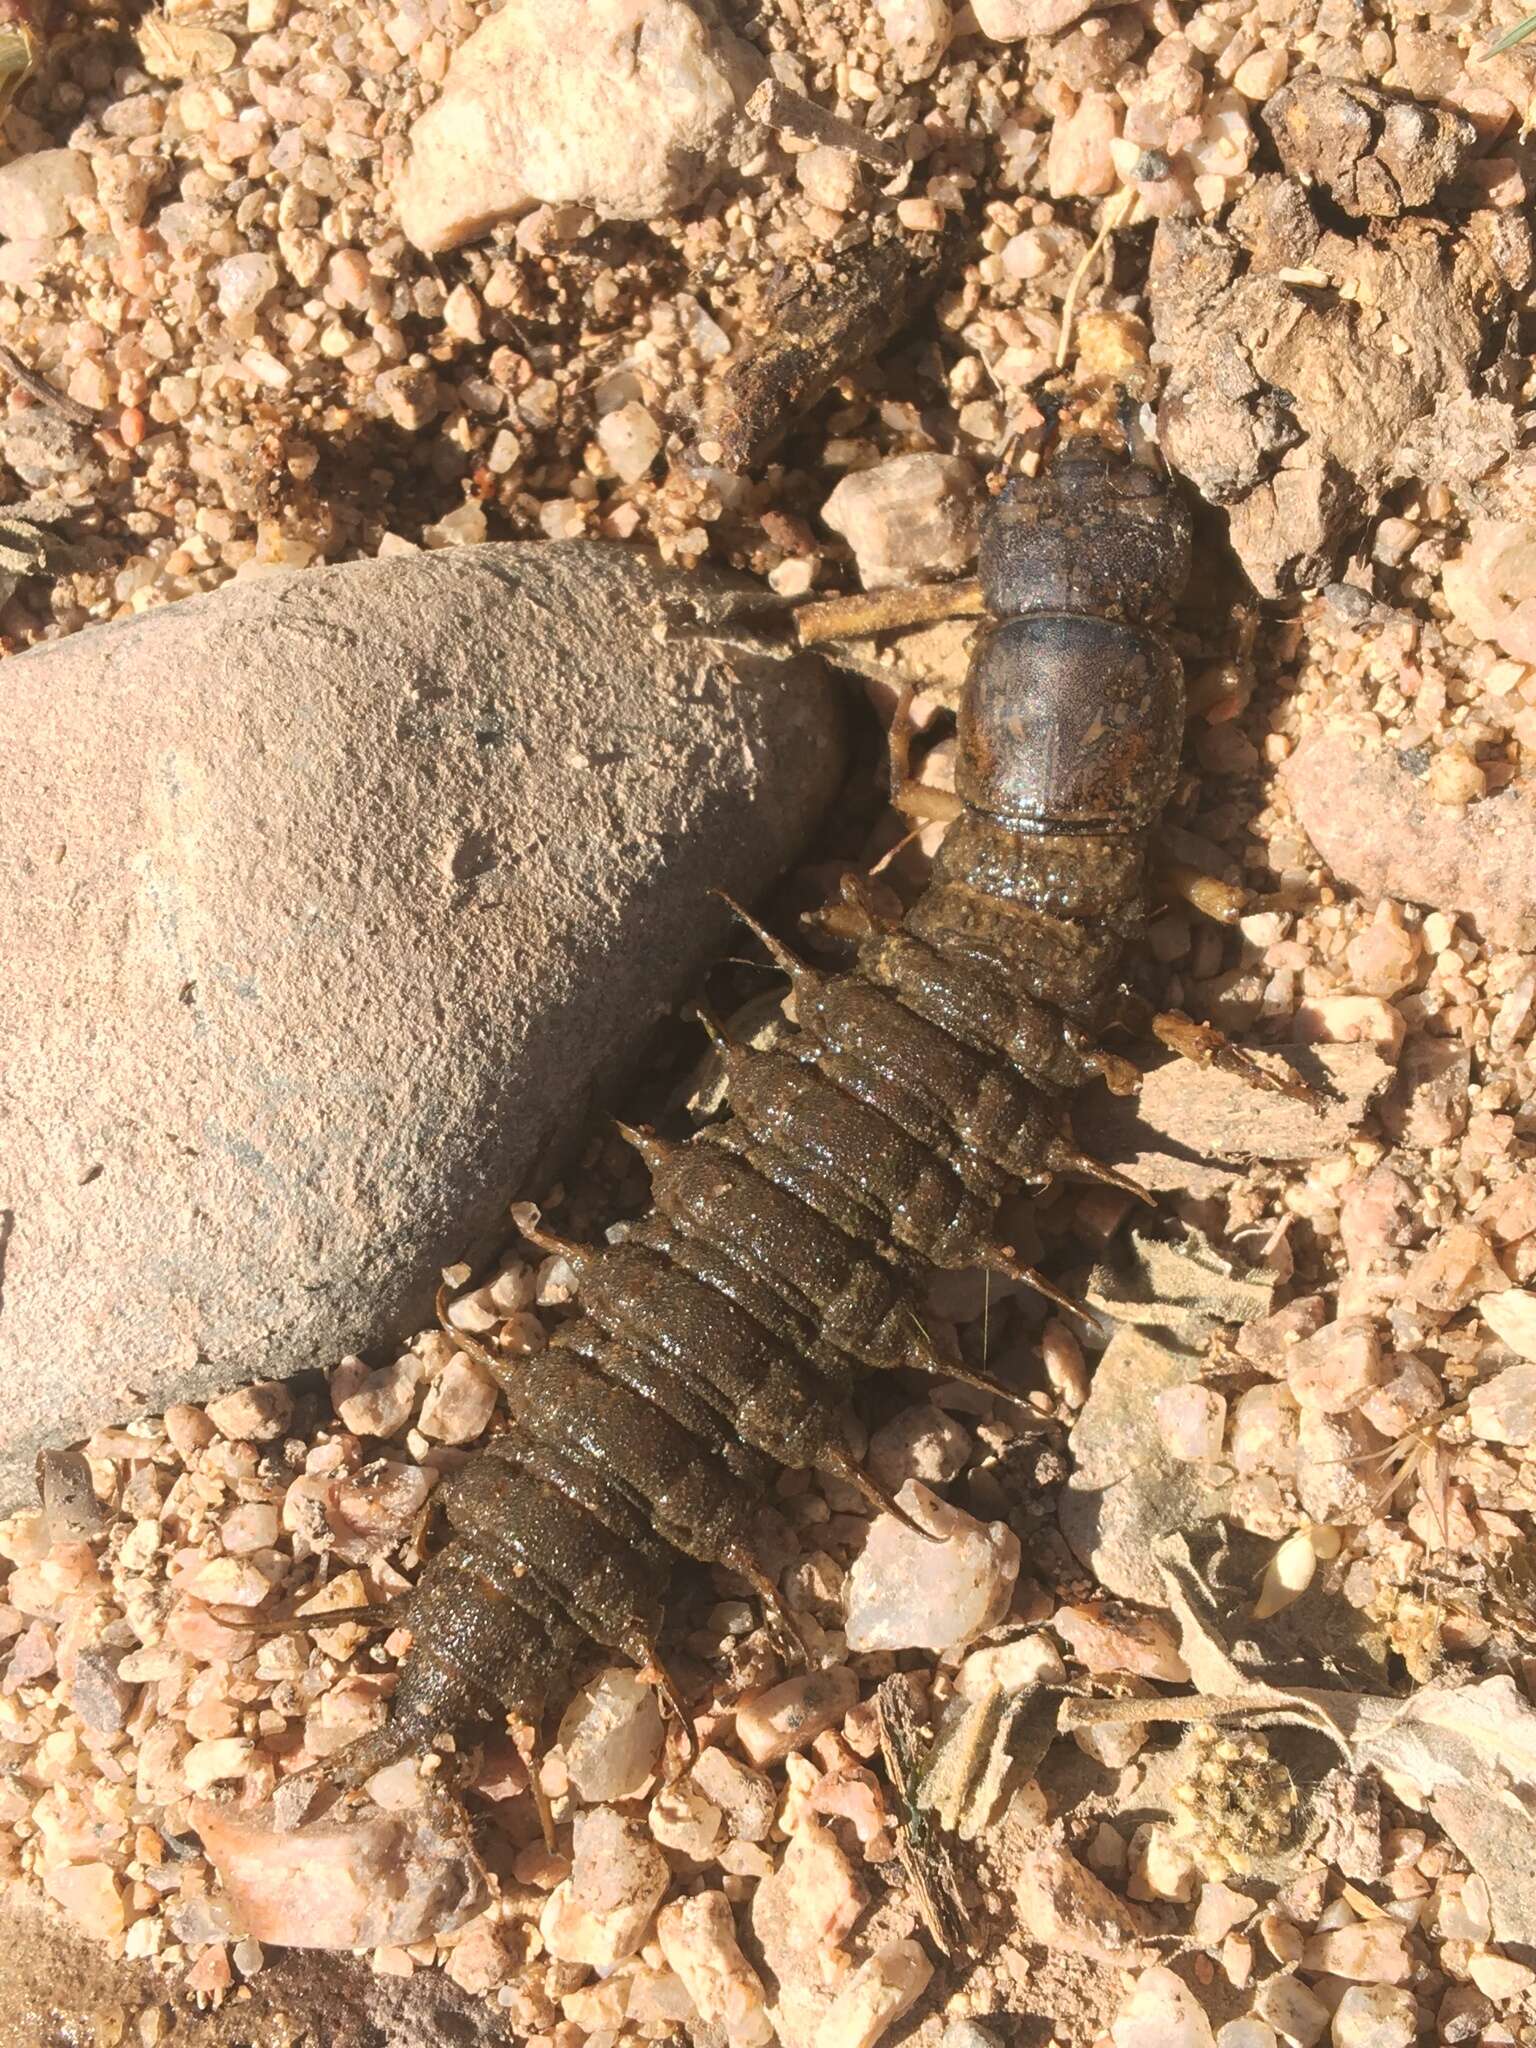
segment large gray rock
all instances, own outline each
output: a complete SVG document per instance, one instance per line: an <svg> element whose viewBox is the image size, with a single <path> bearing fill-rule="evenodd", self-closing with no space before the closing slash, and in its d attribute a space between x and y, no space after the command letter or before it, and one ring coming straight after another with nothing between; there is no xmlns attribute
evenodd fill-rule
<svg viewBox="0 0 1536 2048"><path fill-rule="evenodd" d="M69 1438L145 1401L157 1405L323 1364L421 1326L441 1264L486 1255L507 1232L507 1202L535 1191L590 1099L724 941L730 919L710 889L750 896L795 854L834 788L840 765L838 710L821 669L747 644L741 586L672 572L633 551L578 543L490 546L273 576L32 651L0 670L0 1252L0 1493L14 1492L38 1442Z"/></svg>
<svg viewBox="0 0 1536 2048"><path fill-rule="evenodd" d="M441 1969L421 1969L408 1979L373 1974L365 1957L268 1949L262 1967L220 2011L201 2011L183 1984L159 1974L149 1963L113 1960L105 1946L80 1935L60 1911L42 1907L14 1881L0 1891L0 2048L50 2048L57 2043L119 2039L130 2045L141 2041L140 2015L158 2009L165 2048L312 2048L384 2048L409 2042L412 2048L506 2048L512 2037L505 2011L490 1994L462 1992Z"/></svg>

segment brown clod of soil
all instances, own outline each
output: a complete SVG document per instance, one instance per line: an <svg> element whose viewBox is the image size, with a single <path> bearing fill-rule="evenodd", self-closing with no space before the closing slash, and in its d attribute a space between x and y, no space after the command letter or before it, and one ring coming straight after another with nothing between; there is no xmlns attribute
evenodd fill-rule
<svg viewBox="0 0 1536 2048"><path fill-rule="evenodd" d="M1158 417L1165 453L1209 498L1229 508L1232 543L1256 588L1269 597L1327 582L1360 535L1369 509L1391 481L1443 479L1449 466L1469 478L1500 458L1507 407L1490 392L1514 298L1531 276L1531 239L1527 225L1509 214L1478 212L1460 226L1418 217L1374 222L1357 238L1327 230L1299 182L1261 178L1221 225L1168 219L1158 228L1149 280L1157 356L1170 372ZM1477 407L1479 431L1470 435L1457 401Z"/></svg>
<svg viewBox="0 0 1536 2048"><path fill-rule="evenodd" d="M827 262L800 266L764 291L748 327L746 343L712 389L700 420L699 443L705 458L735 472L754 468L799 418L848 370L880 351L931 299L964 244L964 228L953 217L943 233L911 235L886 220L857 245L837 251Z"/></svg>
<svg viewBox="0 0 1536 2048"><path fill-rule="evenodd" d="M1474 124L1461 112L1390 95L1370 85L1307 73L1283 85L1261 110L1287 173L1322 185L1345 212L1356 217L1388 217L1430 204L1442 186L1456 179L1478 140Z"/></svg>

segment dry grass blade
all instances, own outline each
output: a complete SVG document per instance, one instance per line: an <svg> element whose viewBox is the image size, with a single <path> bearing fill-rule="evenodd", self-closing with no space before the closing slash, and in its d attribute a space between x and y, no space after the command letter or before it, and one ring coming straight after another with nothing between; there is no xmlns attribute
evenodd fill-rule
<svg viewBox="0 0 1536 2048"><path fill-rule="evenodd" d="M1536 33L1536 12L1524 17L1487 46L1483 53L1483 57L1491 57L1502 53L1520 44Z"/></svg>

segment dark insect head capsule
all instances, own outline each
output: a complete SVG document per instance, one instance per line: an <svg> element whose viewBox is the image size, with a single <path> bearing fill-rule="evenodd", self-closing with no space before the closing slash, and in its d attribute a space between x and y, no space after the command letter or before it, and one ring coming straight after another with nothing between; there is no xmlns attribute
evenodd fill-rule
<svg viewBox="0 0 1536 2048"><path fill-rule="evenodd" d="M1184 709L1181 665L1153 622L1168 612L1187 582L1190 563L1190 522L1176 485L1155 450L1085 432L1064 444L1040 475L1005 482L984 524L979 563L984 594L999 623L980 649L968 680L956 789L965 802L1023 831L1139 831L1158 818L1171 793L1182 741Z"/></svg>

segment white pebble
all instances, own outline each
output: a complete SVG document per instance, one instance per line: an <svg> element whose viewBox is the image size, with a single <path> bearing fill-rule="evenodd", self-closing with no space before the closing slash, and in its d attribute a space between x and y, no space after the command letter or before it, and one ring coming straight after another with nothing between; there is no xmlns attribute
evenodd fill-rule
<svg viewBox="0 0 1536 2048"><path fill-rule="evenodd" d="M94 197L96 188L89 158L80 151L62 148L26 151L0 168L0 236L16 241L53 240L69 232L74 223L69 207L70 200Z"/></svg>
<svg viewBox="0 0 1536 2048"><path fill-rule="evenodd" d="M401 225L408 239L430 254L454 247L538 202L579 204L609 218L648 220L690 205L717 175L739 123L739 105L751 90L744 48L731 34L709 29L686 0L509 0L455 49L442 92L411 129L409 156L396 191Z"/></svg>
<svg viewBox="0 0 1536 2048"><path fill-rule="evenodd" d="M739 1742L756 1765L772 1763L813 1741L817 1735L840 1723L858 1699L858 1680L846 1666L837 1666L798 1676L741 1701L736 1713L735 1730Z"/></svg>
<svg viewBox="0 0 1536 2048"><path fill-rule="evenodd" d="M1208 1463L1221 1454L1227 1411L1226 1400L1213 1390L1194 1384L1185 1384L1165 1389L1154 1402L1159 1432L1168 1451L1177 1460Z"/></svg>
<svg viewBox="0 0 1536 2048"><path fill-rule="evenodd" d="M496 1401L496 1388L486 1370L475 1361L462 1355L454 1357L429 1387L418 1422L423 1435L434 1441L451 1444L467 1443L482 1432L490 1420Z"/></svg>
<svg viewBox="0 0 1536 2048"><path fill-rule="evenodd" d="M885 588L962 570L971 562L976 550L980 496L974 470L962 459L934 454L899 456L843 478L827 500L822 515L826 525L850 544L865 589Z"/></svg>
<svg viewBox="0 0 1536 2048"><path fill-rule="evenodd" d="M559 1738L569 1776L582 1798L591 1804L634 1797L655 1773L665 1733L655 1692L631 1670L617 1667L605 1671L577 1695L561 1720Z"/></svg>
<svg viewBox="0 0 1536 2048"><path fill-rule="evenodd" d="M1298 1977L1281 1975L1271 1978L1259 1989L1254 2001L1254 2012L1274 2028L1287 2048L1315 2048L1328 2024L1328 2009Z"/></svg>
<svg viewBox="0 0 1536 2048"><path fill-rule="evenodd" d="M943 1650L965 1644L1006 1615L1021 1560L1018 1539L1004 1523L984 1524L943 1502L917 1481L908 1480L896 1497L899 1506L937 1541L915 1532L891 1515L879 1515L848 1575L846 1634L849 1648L860 1651L920 1648Z"/></svg>
<svg viewBox="0 0 1536 2048"><path fill-rule="evenodd" d="M249 252L229 257L214 266L211 274L216 287L220 313L234 323L247 323L255 319L265 301L276 288L279 280L277 266L270 256Z"/></svg>
<svg viewBox="0 0 1536 2048"><path fill-rule="evenodd" d="M254 1754L254 1745L248 1738L229 1737L195 1744L182 1760L182 1774L187 1788L193 1793L204 1792L216 1783L244 1777Z"/></svg>
<svg viewBox="0 0 1536 2048"><path fill-rule="evenodd" d="M1332 2025L1332 2048L1411 2048L1418 2037L1418 2014L1415 2000L1408 1990L1379 1985L1355 1985L1346 1990L1334 2013Z"/></svg>
<svg viewBox="0 0 1536 2048"><path fill-rule="evenodd" d="M1483 1295L1476 1303L1477 1311L1484 1323L1519 1357L1528 1361L1536 1361L1536 1293L1526 1289L1510 1289L1504 1292Z"/></svg>
<svg viewBox="0 0 1536 2048"><path fill-rule="evenodd" d="M572 1874L553 1891L540 1916L540 1932L552 1957L605 1971L639 1950L670 1880L670 1871L660 1851L645 1833L610 1808L603 1807L577 1815L572 1831Z"/></svg>
<svg viewBox="0 0 1536 2048"><path fill-rule="evenodd" d="M1245 99L1256 102L1267 100L1285 82L1289 68L1288 56L1283 49L1265 49L1254 53L1240 64L1233 76L1232 85Z"/></svg>
<svg viewBox="0 0 1536 2048"><path fill-rule="evenodd" d="M914 2005L931 1981L934 1966L918 1942L908 1939L889 1944L859 1966L840 1993L816 2031L817 2048L872 2048L890 2026Z"/></svg>
<svg viewBox="0 0 1536 2048"><path fill-rule="evenodd" d="M597 439L616 475L622 483L634 483L648 473L661 449L663 435L654 418L640 403L632 401L607 414L597 425Z"/></svg>
<svg viewBox="0 0 1536 2048"><path fill-rule="evenodd" d="M391 1437L404 1427L411 1417L423 1363L409 1352L391 1364L370 1373L351 1391L336 1401L337 1414L344 1427L360 1436ZM339 1389L333 1379L333 1400Z"/></svg>
<svg viewBox="0 0 1536 2048"><path fill-rule="evenodd" d="M767 2016L765 1985L740 1950L730 1903L722 1891L707 1891L665 1906L658 1918L657 1937L667 1962L684 1985L705 2027L723 2027L730 2048L766 2048L775 2036Z"/></svg>
<svg viewBox="0 0 1536 2048"><path fill-rule="evenodd" d="M818 145L800 154L795 163L797 180L801 188L813 203L839 213L847 212L857 200L860 181L857 161L848 151L827 145Z"/></svg>
<svg viewBox="0 0 1536 2048"><path fill-rule="evenodd" d="M1111 2028L1111 2038L1116 2048L1214 2048L1214 2035L1204 2011L1189 1988L1170 1970L1159 1965L1143 1972Z"/></svg>
<svg viewBox="0 0 1536 2048"><path fill-rule="evenodd" d="M951 0L875 0L887 39L893 47L905 79L916 79L928 76L942 59L952 39L954 26Z"/></svg>
<svg viewBox="0 0 1536 2048"><path fill-rule="evenodd" d="M206 1413L220 1433L229 1439L266 1442L282 1434L291 1419L292 1399L287 1389L276 1383L263 1383L242 1389L207 1403Z"/></svg>
<svg viewBox="0 0 1536 2048"><path fill-rule="evenodd" d="M1091 10L1095 0L972 0L972 10L981 33L992 40L1012 41L1038 35L1052 35L1076 21Z"/></svg>

